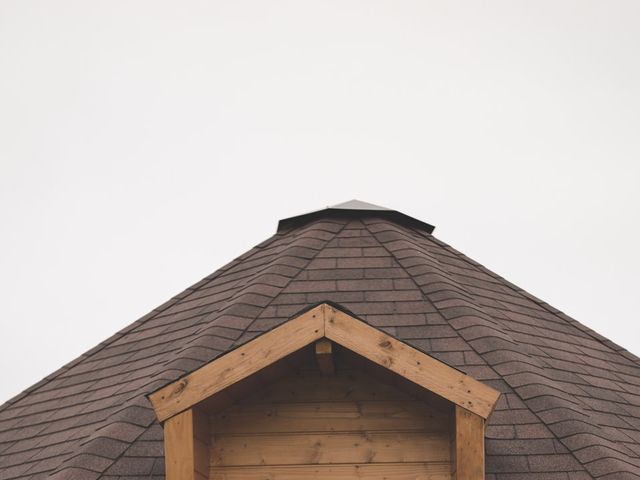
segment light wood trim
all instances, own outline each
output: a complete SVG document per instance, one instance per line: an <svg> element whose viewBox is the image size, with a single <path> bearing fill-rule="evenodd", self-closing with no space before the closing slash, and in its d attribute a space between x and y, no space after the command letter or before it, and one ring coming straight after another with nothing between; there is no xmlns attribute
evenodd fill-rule
<svg viewBox="0 0 640 480"><path fill-rule="evenodd" d="M235 478L245 478L243 474L258 476L257 480L288 478L292 480L334 478L336 465L341 469L338 478L345 480L362 477L360 469L364 464L382 467L366 470L369 480L432 478L428 475L421 477L418 469L422 463L431 474L433 463L445 479L451 480L449 443L452 435L448 425L454 413L450 403L447 412L443 413L387 384L378 381L367 371L347 366L343 355L355 356L344 348L335 350L336 375L322 375L317 367L314 349L307 347L308 356L296 369L270 385L267 390L280 392L276 404L266 390L255 391L241 402L222 411L210 412L211 460L212 475L222 476L234 471ZM351 394L358 385L366 388L366 396ZM404 463L412 464L412 468L405 468ZM403 471L408 476L398 476Z"/></svg>
<svg viewBox="0 0 640 480"><path fill-rule="evenodd" d="M331 375L335 373L335 366L333 358L332 343L328 340L325 337L315 342L315 351L317 363L320 370L322 374L327 375Z"/></svg>
<svg viewBox="0 0 640 480"><path fill-rule="evenodd" d="M421 462L429 463L450 462L449 437L441 432L385 432L351 431L343 433L319 433L236 435L218 436L213 444L211 459L211 465L221 466L300 465L363 463L388 463Z"/></svg>
<svg viewBox="0 0 640 480"><path fill-rule="evenodd" d="M454 462L455 478L458 480L484 480L485 476L484 426L485 422L483 418L463 408L456 406L455 413L455 458Z"/></svg>
<svg viewBox="0 0 640 480"><path fill-rule="evenodd" d="M203 431L198 437L205 435L205 438L196 438L196 429L208 428L208 422L204 415L189 409L167 420L164 425L165 472L167 480L207 480L209 472L209 442L207 432Z"/></svg>
<svg viewBox="0 0 640 480"><path fill-rule="evenodd" d="M281 359L324 337L393 372L459 406L476 414L485 419L491 414L500 394L495 390L341 311L327 304L322 304L314 308L226 354L177 381L153 393L149 397L159 420L163 421L189 408Z"/></svg>
<svg viewBox="0 0 640 480"><path fill-rule="evenodd" d="M333 342L400 377L455 404L455 416L451 454L453 464L448 472L407 470L407 478L452 478L460 480L483 480L485 467L484 436L485 419L489 416L499 397L499 392L329 305L323 304L234 350L194 372L154 393L150 397L158 418L164 422L166 474L167 480L205 480L208 474L212 478L261 478L261 467L224 467L210 470L211 440L216 433L208 430L212 425L207 416L194 406L216 394L229 392L228 388L258 372L262 372L279 361L315 342L318 355L328 355L326 345ZM317 468L316 474L324 478L352 478L352 467L363 478L379 478L382 471L373 466L350 466L327 465ZM296 469L281 466L277 478L294 478L298 473ZM294 423L309 417L304 411L291 418ZM401 416L392 418L396 429ZM405 463L402 468L419 468ZM320 411L315 407L315 418ZM317 341L327 338L326 343ZM234 421L236 428L242 426Z"/></svg>
<svg viewBox="0 0 640 480"><path fill-rule="evenodd" d="M177 381L153 393L149 397L159 420L163 421L183 411L273 363L317 340L324 336L324 318L325 304L314 308L274 329L235 349Z"/></svg>
<svg viewBox="0 0 640 480"><path fill-rule="evenodd" d="M273 466L265 468L252 466L246 467L211 467L210 480L263 480L267 478L273 480L325 479L330 480L382 480L386 479L405 480L450 480L449 463L406 463L331 465L319 465L311 467L305 465Z"/></svg>
<svg viewBox="0 0 640 480"><path fill-rule="evenodd" d="M455 404L452 413L449 417L449 444L451 460L451 476L452 480L456 480L456 467L457 463L456 450L456 416L455 409L459 407L455 406Z"/></svg>
<svg viewBox="0 0 640 480"><path fill-rule="evenodd" d="M409 401L359 401L313 402L282 404L259 404L235 405L220 413L211 416L211 433L215 435L222 434L321 432L329 430L345 432L352 431L421 431L446 432L448 427L448 418L440 414L421 402L415 400Z"/></svg>
<svg viewBox="0 0 640 480"><path fill-rule="evenodd" d="M375 363L384 367L468 410L485 419L490 415L499 397L499 392L470 377L370 326L330 306L327 306L325 322L325 334L327 338Z"/></svg>
<svg viewBox="0 0 640 480"><path fill-rule="evenodd" d="M193 420L194 457L194 468L196 476L199 480L208 480L209 470L209 464L211 445L210 441L211 439L209 428L210 421L208 415L199 409L194 408L189 410L192 412Z"/></svg>
<svg viewBox="0 0 640 480"><path fill-rule="evenodd" d="M193 434L192 410L187 410L167 420L164 425L164 436L165 464L166 476L168 480L178 479L191 480L195 480Z"/></svg>

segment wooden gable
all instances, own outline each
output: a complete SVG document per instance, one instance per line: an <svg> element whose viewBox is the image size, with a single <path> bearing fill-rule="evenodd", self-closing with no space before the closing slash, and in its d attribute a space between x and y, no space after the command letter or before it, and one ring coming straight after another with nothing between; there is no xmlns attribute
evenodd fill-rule
<svg viewBox="0 0 640 480"><path fill-rule="evenodd" d="M453 479L484 479L484 424L499 396L498 392L330 305L323 303L204 366L198 370L152 394L150 398L159 419L165 423L166 480L201 479L260 479L289 480L294 478Z"/></svg>

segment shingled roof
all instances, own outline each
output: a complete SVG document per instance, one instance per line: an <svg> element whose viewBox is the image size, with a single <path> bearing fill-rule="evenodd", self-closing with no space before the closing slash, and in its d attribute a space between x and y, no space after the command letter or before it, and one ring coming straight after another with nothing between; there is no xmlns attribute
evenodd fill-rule
<svg viewBox="0 0 640 480"><path fill-rule="evenodd" d="M285 321L311 304L327 301L337 303L370 324L503 392L486 428L487 479L640 479L640 363L638 358L545 303L493 273L434 237L430 225L395 211L354 203L282 221L278 233L191 287L0 407L0 479L117 479L164 478L162 430L146 395Z"/></svg>

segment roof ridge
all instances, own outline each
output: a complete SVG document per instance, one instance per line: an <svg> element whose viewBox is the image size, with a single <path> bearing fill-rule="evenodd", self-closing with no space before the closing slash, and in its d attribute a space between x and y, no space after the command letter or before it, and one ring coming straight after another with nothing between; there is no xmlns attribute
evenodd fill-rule
<svg viewBox="0 0 640 480"><path fill-rule="evenodd" d="M316 229L309 225L298 227L300 231L299 236L285 246L276 258L254 275L253 280L245 285L230 298L226 300L221 308L209 314L205 324L195 333L193 338L177 351L174 357L165 363L163 372L166 373L171 365L192 358L187 354L205 349L215 352L216 350L211 348L211 338L216 338L215 331L221 327L219 320L224 320L225 316L234 317L253 314L243 312L243 306L253 310L253 305L241 301L243 296L252 294L251 289L256 285L261 284L260 279L268 275L272 275L281 265L278 261L287 257L287 252L294 252L301 248L314 249L308 245L303 245L310 239L305 234ZM315 253L307 258L304 266L294 267L298 270L282 287L278 287L278 292L272 294L268 304L259 308L260 312L251 318L244 317L250 320L232 343L232 348L236 348L240 344L250 339L244 339L249 328L259 316L287 285L302 272L305 268L326 245L331 240L344 228L344 223L336 232L332 232L330 237L319 241L323 242L322 247L316 249ZM204 355L198 354L196 362L188 369L177 369L181 372L173 380L181 378L205 363L213 360L221 354L227 353L230 349L210 355Z"/></svg>
<svg viewBox="0 0 640 480"><path fill-rule="evenodd" d="M588 335L594 340L610 349L615 353L621 354L625 353L624 357L635 362L640 366L640 357L627 350L627 349L604 337L596 331L532 294L481 264L475 261L445 242L429 234L425 234L417 229L413 229L417 234L437 244L453 254L470 265L497 280L522 297L533 302L548 312L568 322L573 326ZM612 345L618 347L613 349Z"/></svg>
<svg viewBox="0 0 640 480"><path fill-rule="evenodd" d="M331 241L337 237L346 227L350 222L345 222L340 229L335 232L331 238L326 240L323 248ZM292 277L281 287L280 292L284 291L290 283L299 277L301 273L305 272L305 269L301 268L297 275ZM320 248L313 257L309 258L305 266L305 267L309 265L318 255L322 250ZM245 332L249 330L259 317L261 315L257 315L250 324L246 327ZM266 306L264 306L263 311L267 308L272 304L276 297L277 296L273 296Z"/></svg>
<svg viewBox="0 0 640 480"><path fill-rule="evenodd" d="M23 398L47 384L80 363L92 357L113 343L142 325L156 316L197 291L205 285L238 263L240 259L245 260L260 251L266 243L281 235L276 233L268 239L244 254L237 257L187 288L170 299L133 322L129 324L98 344L64 365L53 372L0 405L0 412L5 410Z"/></svg>
<svg viewBox="0 0 640 480"><path fill-rule="evenodd" d="M419 228L411 228L373 212L361 217L348 217L337 212L274 235L76 359L35 386L0 411L0 464L20 464L20 469L0 469L8 478L41 476L69 480L162 475L162 432L145 395L282 323L314 301L331 301L369 324L504 393L487 427L488 475L533 479L551 475L558 478L635 477L640 468L640 373L637 358L616 349L615 345Z"/></svg>
<svg viewBox="0 0 640 480"><path fill-rule="evenodd" d="M465 291L465 296L469 298L464 298L458 295L456 299L464 302L468 302L468 307L477 312L469 314L466 311L462 316L452 317L445 315L442 308L437 306L439 302L432 302L436 309L441 312L448 322L478 356L483 359L488 368L505 381L513 393L522 401L527 404L518 391L517 388L508 381L505 376L496 371L494 365L485 358L483 353L474 346L472 339L467 338L463 332L477 327L473 326L464 326L470 317L474 317L481 322L480 329L490 329L495 328L500 335L493 335L496 339L507 341L515 346L518 343L512 339L509 333L503 331L490 314L484 311L484 308L471 300L469 294ZM538 420L543 425L557 438L561 441L545 421L533 409L529 408L531 412ZM530 359L532 365L536 365L539 370L544 370L543 366L536 358L526 353L521 353ZM398 237L397 239L388 241L387 244L396 241L406 242L419 251L419 246L405 238ZM448 273L446 267L436 258L431 257L439 266L438 270ZM406 267L393 251L385 246L392 256L397 259L401 267L406 270ZM586 468L582 464L571 449L567 448L578 464L587 472ZM452 322L460 318L464 319L464 324L459 326ZM426 297L430 299L429 292L425 291L424 286L418 285L420 290L424 292ZM406 235L394 229L388 229L391 231L395 231L395 235L404 237ZM451 289L450 292L460 293L458 289ZM433 271L434 265L428 265L429 269ZM458 284L457 288L464 289L464 286ZM459 305L447 308L461 308ZM424 254L419 258L423 259L425 252L419 252ZM415 230L411 229L411 233L415 233ZM434 294L442 290L430 293ZM558 385L558 391L562 390ZM512 350L507 350L510 354Z"/></svg>
<svg viewBox="0 0 640 480"><path fill-rule="evenodd" d="M389 255L395 263L400 268L405 272L406 276L419 291L422 292L424 300L426 300L434 309L439 310L435 304L427 294L423 290L416 280L407 270L400 260L396 256L385 244L385 243L379 240L375 232L372 232L368 225L365 223L363 223L364 227L377 242ZM462 336L454 329L459 337L464 340ZM485 365L489 366L487 362L485 360Z"/></svg>
<svg viewBox="0 0 640 480"><path fill-rule="evenodd" d="M576 451L568 442L572 437L586 433L605 440L610 443L615 443L603 436L603 426L598 423L590 412L582 412L583 418L574 417L572 413L578 413L575 409L568 406L565 402L569 402L577 407L581 406L569 398L563 398L555 394L550 393L527 398L523 397L520 389L537 383L533 382L523 385L513 385L508 377L513 375L500 374L506 383L510 385L513 391L528 407L530 402L542 396L549 396L548 400L553 406L545 411L560 410L571 413L571 417L551 424L544 420L534 408L529 407L530 411L545 425L583 467L586 471L590 471L587 465L580 461ZM459 257L474 268L489 275L528 300L538 304L535 300L523 295L518 287L480 264L472 260L432 235L426 236L416 232L419 235ZM634 465L629 454L602 444L592 444L587 447L603 452L597 459L611 459L617 462L621 461L630 466L638 467L640 464ZM554 385L552 387L541 382L536 384L547 389L552 388L558 392L566 393L555 379L544 374L545 368L536 358L526 353L518 352L526 355L538 366L540 371L536 372L527 371L514 374L515 375L523 374L535 377L539 376L546 379ZM570 423L575 421L589 427L588 431L582 431L564 436L558 434L558 425ZM547 303L541 302L546 305L539 305L549 313L558 316ZM611 456L608 452L613 450L626 457L626 460ZM484 354L477 350L472 341L468 340L468 344L480 355L484 358ZM513 361L518 364L519 359ZM501 362L501 365L510 362ZM511 353L510 350L503 351Z"/></svg>
<svg viewBox="0 0 640 480"><path fill-rule="evenodd" d="M88 438L82 438L72 444L73 455L49 474L60 480L71 478L79 471L104 474L124 453L105 461L97 462L93 469L85 468L90 459L97 456L91 452L94 444L111 437L104 435L123 423L129 423L141 417L127 414L133 409L146 412L146 425L134 425L141 428L150 426L156 417L145 394L167 384L173 377L177 378L198 367L193 363L189 363L190 369L185 370L176 364L193 358L183 354L202 345L193 345L206 332L206 327L200 331L200 336L191 341L165 362L149 380L130 397L116 413L97 423L99 425ZM255 276L253 281L245 285L226 302L226 306L209 321L214 322L229 308L236 307L242 296L248 294L247 290L256 284L266 275L272 274L272 270L279 266L278 261L287 256L287 252L302 248L309 238L304 232L318 228L308 225L300 228L300 234L290 242ZM223 273L233 268L237 263L237 259L234 260L196 284L197 288L190 287L144 317L146 321L182 300ZM245 261L260 251L268 242L263 242L251 250L251 255L242 255ZM114 335L109 339L113 341L123 337ZM135 328L124 329L124 333L131 333ZM269 239L271 240L284 236L276 234ZM325 245L330 239L335 237L335 232L330 238L323 241ZM199 357L200 362L212 360ZM297 274L305 270L301 265ZM135 440L128 439L127 443L132 444ZM320 252L322 248L318 248L314 255ZM144 428L136 437L144 433ZM96 471L100 463L100 471ZM92 353L97 353L99 349Z"/></svg>

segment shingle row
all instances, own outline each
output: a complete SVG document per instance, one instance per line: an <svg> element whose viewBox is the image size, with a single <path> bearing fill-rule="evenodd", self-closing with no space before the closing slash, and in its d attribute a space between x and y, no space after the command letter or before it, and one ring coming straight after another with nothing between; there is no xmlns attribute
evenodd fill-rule
<svg viewBox="0 0 640 480"><path fill-rule="evenodd" d="M324 301L337 302L367 322L494 387L503 394L486 428L487 479L550 479L567 480L640 478L640 366L637 358L471 260L429 234L365 214L361 219L326 218L277 234L192 287L0 408L0 480L23 478L90 479L164 478L162 432L145 395L206 363L230 349L283 322L311 304Z"/></svg>

